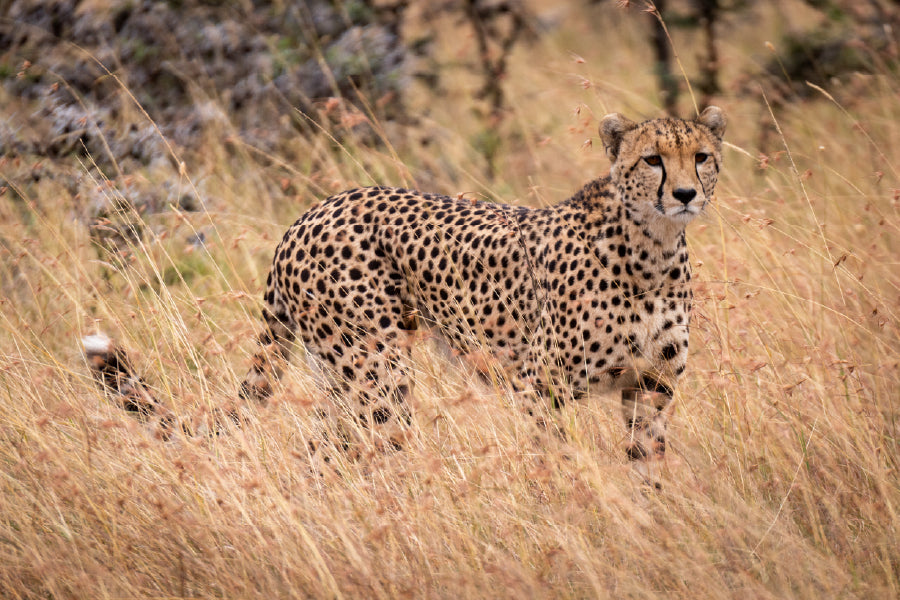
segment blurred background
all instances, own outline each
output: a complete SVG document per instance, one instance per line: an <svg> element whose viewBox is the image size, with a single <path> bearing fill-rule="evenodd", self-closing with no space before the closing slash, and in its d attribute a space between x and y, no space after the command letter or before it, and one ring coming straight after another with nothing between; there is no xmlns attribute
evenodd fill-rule
<svg viewBox="0 0 900 600"><path fill-rule="evenodd" d="M402 155L445 140L449 130L461 135L479 157L470 176L491 180L503 172L509 146L548 136L561 121L577 126L572 114L582 102L589 111L620 110L642 117L665 113L685 117L713 101L735 106L735 117L753 120L741 133L754 142L750 152L775 150L774 121L785 105L828 102L824 94L809 84L821 85L852 107L874 74L895 68L900 5L887 0L775 0L541 1L511 0L296 2L17 0L3 2L0 26L0 78L3 96L0 147L5 155L42 161L33 175L58 174L75 190L86 172L96 171L103 178L143 174L157 190L125 195L142 210L161 210L172 198L164 197L163 185L177 178L180 161L190 170L198 168L209 145L267 164L273 154L308 175L317 169L295 139L331 135L337 144L349 136L365 144L392 145ZM568 97L554 114L516 114L516 109L562 90ZM413 162L409 175L424 186L435 176ZM195 200L177 198L189 211Z"/></svg>

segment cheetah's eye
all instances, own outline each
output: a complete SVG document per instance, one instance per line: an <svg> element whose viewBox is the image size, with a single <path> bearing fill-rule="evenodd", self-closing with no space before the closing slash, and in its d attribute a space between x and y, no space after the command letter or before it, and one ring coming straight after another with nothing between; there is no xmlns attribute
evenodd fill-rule
<svg viewBox="0 0 900 600"><path fill-rule="evenodd" d="M700 152L695 155L695 160L696 164L701 164L705 162L706 162L709 157L710 156L706 153Z"/></svg>
<svg viewBox="0 0 900 600"><path fill-rule="evenodd" d="M662 165L662 158L658 155L644 156L644 160L648 165L656 167Z"/></svg>

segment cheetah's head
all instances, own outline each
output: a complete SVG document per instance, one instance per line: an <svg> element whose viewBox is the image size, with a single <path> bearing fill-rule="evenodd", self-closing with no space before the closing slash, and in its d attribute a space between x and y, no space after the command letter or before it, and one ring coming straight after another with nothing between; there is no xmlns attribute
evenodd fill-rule
<svg viewBox="0 0 900 600"><path fill-rule="evenodd" d="M709 106L694 120L663 118L636 123L617 113L603 117L600 127L600 134L608 156L612 162L611 175L614 184L634 220L655 227L683 227L700 213L712 197L720 169L722 137L726 127L726 117L719 107Z"/></svg>

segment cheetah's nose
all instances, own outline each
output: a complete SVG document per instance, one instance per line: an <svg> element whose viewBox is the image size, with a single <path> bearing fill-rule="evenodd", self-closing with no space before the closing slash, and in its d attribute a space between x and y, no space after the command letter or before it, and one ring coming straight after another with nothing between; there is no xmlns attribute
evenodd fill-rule
<svg viewBox="0 0 900 600"><path fill-rule="evenodd" d="M675 198L685 205L689 204L696 195L696 190L692 188L679 188L674 190L673 195Z"/></svg>

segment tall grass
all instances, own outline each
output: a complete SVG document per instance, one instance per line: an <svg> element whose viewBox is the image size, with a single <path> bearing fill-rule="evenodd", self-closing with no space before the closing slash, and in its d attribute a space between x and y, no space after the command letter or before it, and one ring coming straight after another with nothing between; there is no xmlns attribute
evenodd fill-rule
<svg viewBox="0 0 900 600"><path fill-rule="evenodd" d="M726 93L721 103L730 116L726 164L715 204L688 232L697 285L689 365L679 391L662 491L648 491L626 463L616 400L568 407L555 418L567 440L535 441L532 427L499 390L487 389L422 343L416 354L416 437L403 452L342 459L322 471L311 468L306 442L313 433L312 410L324 397L304 367L294 368L267 407L246 406L247 423L223 436L160 438L106 400L92 382L76 340L101 329L125 345L162 400L183 418L201 421L215 407L231 401L253 345L260 292L272 250L283 229L317 198L360 183L416 185L444 193L468 192L533 206L561 200L607 167L595 137L596 117L616 109L636 118L657 114L648 51L625 42L639 38L637 25L620 14L590 13L598 22L571 14L558 31L515 55L506 85L512 108L499 131L502 142L495 181L486 179L476 146L483 125L472 113L464 84L435 97L421 90L412 95L421 120L375 145L334 128L300 137L284 156L269 156L209 132L203 156L187 157L179 187L196 190L206 209L199 213L164 212L141 221L147 234L122 260L96 251L75 215L84 199L51 178L29 181L27 165L4 162L7 187L0 201L0 586L6 597L647 597L895 597L900 595L900 540L898 276L900 85L892 72L857 79L853 97L788 106L776 111L780 132L770 148L758 148L759 100ZM728 70L738 71L764 52L764 38L737 25L722 55ZM200 248L184 241L199 230L207 236ZM122 183L95 181L113 194ZM598 14L618 22L603 29Z"/></svg>

